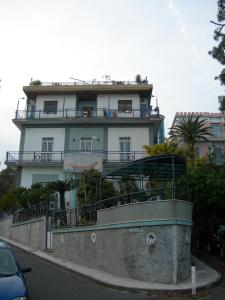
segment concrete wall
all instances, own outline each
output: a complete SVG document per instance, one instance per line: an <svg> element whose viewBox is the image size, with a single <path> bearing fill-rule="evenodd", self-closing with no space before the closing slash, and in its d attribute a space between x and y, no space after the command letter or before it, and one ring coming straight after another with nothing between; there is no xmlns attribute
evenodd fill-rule
<svg viewBox="0 0 225 300"><path fill-rule="evenodd" d="M173 222L163 222L149 223L139 222L132 224L122 224L115 226L96 226L79 230L58 231L53 233L53 254L57 257L71 261L78 264L83 265L124 277L151 282L176 283L183 280L189 276L190 272L190 237L191 233L190 224L187 226ZM155 243L152 247L148 243L150 235L155 237Z"/></svg>
<svg viewBox="0 0 225 300"><path fill-rule="evenodd" d="M81 127L72 127L70 128L69 129L69 142L68 140L69 145L69 149L65 149L68 150L75 150L80 151L80 144L81 138L85 137L92 138L92 147L93 151L98 150L103 150L104 146L104 140L103 142L104 136L104 128L100 127L91 127L87 128Z"/></svg>
<svg viewBox="0 0 225 300"><path fill-rule="evenodd" d="M192 205L189 202L169 200L171 201L154 201L123 206L99 211L98 215L98 219L101 224L83 228L78 228L63 230L58 230L53 232L53 255L60 258L69 260L75 263L102 270L117 275L134 279L155 282L172 283L176 283L183 280L189 276L190 270L190 255L191 227L192 223L191 218ZM164 203L166 208L161 208Z"/></svg>
<svg viewBox="0 0 225 300"><path fill-rule="evenodd" d="M11 232L10 227L12 223L12 216L7 216L9 217L0 220L0 236L4 236L5 237L10 238L10 234Z"/></svg>
<svg viewBox="0 0 225 300"><path fill-rule="evenodd" d="M123 205L106 209L102 209L98 211L98 224L107 224L125 222L136 221L155 220L159 219L168 220L173 219L188 220L192 220L192 203L180 200L158 200L156 201L152 201L135 203Z"/></svg>
<svg viewBox="0 0 225 300"><path fill-rule="evenodd" d="M32 175L38 175L46 181L46 176L41 176L44 175L57 175L59 180L63 180L65 177L64 172L63 174L63 169L59 168L49 167L37 167L29 168L31 167L27 167L22 169L21 178L21 186L30 188L29 187L33 184L33 180L34 176Z"/></svg>
<svg viewBox="0 0 225 300"><path fill-rule="evenodd" d="M76 108L77 104L76 95L38 95L36 101L36 106L35 110L38 111L35 113L35 117L38 118L38 117L45 118L45 117L49 118L53 117L54 118L63 116L62 113L63 108L66 109L68 109L67 116L74 116L74 111ZM46 114L43 112L44 106L44 101L58 101L57 110L57 114L51 114ZM68 111L71 109L73 111Z"/></svg>
<svg viewBox="0 0 225 300"><path fill-rule="evenodd" d="M1 220L0 221L0 236L2 236L13 240L23 245L29 246L30 247L34 249L44 250L46 247L46 218L44 217L21 223L12 225L12 216L9 217L5 219Z"/></svg>
<svg viewBox="0 0 225 300"><path fill-rule="evenodd" d="M99 94L97 97L97 107L100 109L113 109L118 110L118 100L132 100L132 110L138 110L131 113L119 113L117 117L131 117L135 116L136 117L140 117L140 96L137 94L126 94L128 95L120 94ZM99 110L98 112L98 116L103 116L103 111ZM134 116L133 114L134 112Z"/></svg>
<svg viewBox="0 0 225 300"><path fill-rule="evenodd" d="M17 242L35 249L39 249L41 250L45 249L46 243L46 219L47 218L43 217L42 218L33 220L19 224L11 225L11 239L12 239Z"/></svg>
<svg viewBox="0 0 225 300"><path fill-rule="evenodd" d="M73 262L78 264L108 272L123 277L150 282L177 283L186 279L190 274L190 254L191 228L192 224L191 217L192 204L185 201L177 200L170 200L166 201L151 201L142 203L138 203L99 211L98 218L103 223L92 226L88 226L77 228L73 228L53 231L53 256ZM7 237L17 242L35 249L45 249L46 235L46 219L42 218L14 225L11 225L11 217L0 221L0 235ZM124 219L121 217L124 213Z"/></svg>
<svg viewBox="0 0 225 300"><path fill-rule="evenodd" d="M23 151L42 151L42 138L46 137L50 137L53 138L53 150L51 151L63 151L64 149L65 132L65 128L50 128L44 127L46 128L26 128L25 135L24 147Z"/></svg>
<svg viewBox="0 0 225 300"><path fill-rule="evenodd" d="M116 127L118 128L108 128L108 150L111 151L120 151L120 140L118 140L122 137L130 137L131 139L131 152L134 151L142 151L143 153L144 149L141 147L146 144L149 144L149 128L139 128L135 127L123 128ZM109 159L116 160L120 160L120 154L109 154L108 160ZM138 157L138 154L136 158L134 159L138 159L142 157Z"/></svg>

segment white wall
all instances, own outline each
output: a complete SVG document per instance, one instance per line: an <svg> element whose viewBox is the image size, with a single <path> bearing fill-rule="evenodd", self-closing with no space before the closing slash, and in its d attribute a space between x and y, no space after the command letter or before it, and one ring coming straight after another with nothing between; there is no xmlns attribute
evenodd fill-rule
<svg viewBox="0 0 225 300"><path fill-rule="evenodd" d="M64 149L65 132L65 128L26 128L25 134L24 151L41 151L42 149L42 138L45 137L53 137L54 139L53 151L63 151Z"/></svg>
<svg viewBox="0 0 225 300"><path fill-rule="evenodd" d="M137 109L139 111L134 111L135 117L140 117L140 111L139 113L140 107L140 96L137 94L125 94L127 95L121 94L111 94L107 95L98 95L97 98L97 107L98 109L102 109L104 108L108 110L109 109L113 109L118 110L118 100L132 100L132 109L135 110ZM129 117L133 116L133 112L131 113L120 113L120 116L123 117ZM98 116L103 116L103 112L99 111L101 112L98 112Z"/></svg>
<svg viewBox="0 0 225 300"><path fill-rule="evenodd" d="M138 128L133 127L129 128L109 128L108 131L108 151L120 151L120 147L119 138L122 137L130 137L131 139L131 152L134 151L142 151L143 153L144 149L141 147L146 144L149 144L149 128ZM112 160L116 160L115 155L116 154L112 154ZM144 156L140 156L140 157L136 156L135 159L137 159L142 157ZM118 160L119 158L119 153L118 155Z"/></svg>
<svg viewBox="0 0 225 300"><path fill-rule="evenodd" d="M21 184L20 186L29 188L32 184L32 175L35 174L57 174L59 180L64 180L65 178L65 176L63 172L63 169L59 168L43 167L29 168L25 168L25 166L22 170L21 179Z"/></svg>
<svg viewBox="0 0 225 300"><path fill-rule="evenodd" d="M35 116L36 118L40 117L44 118L44 117L48 118L63 117L69 116L73 116L75 115L76 103L76 95L38 95L36 99L36 106L35 110L36 110ZM44 108L44 101L58 101L57 112L57 114L46 114L43 112ZM67 115L65 111L64 111L64 116L63 113L63 109L65 110L68 109Z"/></svg>

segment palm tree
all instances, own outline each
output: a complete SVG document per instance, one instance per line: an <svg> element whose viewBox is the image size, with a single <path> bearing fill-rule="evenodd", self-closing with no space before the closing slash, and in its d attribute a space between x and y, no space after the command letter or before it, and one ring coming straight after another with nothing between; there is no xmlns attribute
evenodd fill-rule
<svg viewBox="0 0 225 300"><path fill-rule="evenodd" d="M59 193L60 197L60 205L61 215L60 220L61 218L61 224L59 225L67 225L66 211L65 202L65 192L71 190L71 181L67 179L63 180L59 180L55 182L51 182L49 185L51 189Z"/></svg>
<svg viewBox="0 0 225 300"><path fill-rule="evenodd" d="M204 119L200 119L201 115L195 116L192 112L192 114L179 117L181 118L177 120L176 119L175 125L171 128L170 135L170 139L175 142L180 143L182 142L186 144L190 152L190 157L193 161L194 155L194 147L197 141L199 140L203 140L208 141L208 137L213 136L210 126L206 126L205 121Z"/></svg>
<svg viewBox="0 0 225 300"><path fill-rule="evenodd" d="M63 180L59 180L54 182L52 182L50 184L51 189L59 193L60 197L60 210L65 210L65 192L71 190L71 181L67 179Z"/></svg>

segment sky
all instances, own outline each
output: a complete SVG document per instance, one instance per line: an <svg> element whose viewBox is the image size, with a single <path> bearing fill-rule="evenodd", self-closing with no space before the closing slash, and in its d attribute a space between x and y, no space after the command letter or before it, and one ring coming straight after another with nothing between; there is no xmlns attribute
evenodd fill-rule
<svg viewBox="0 0 225 300"><path fill-rule="evenodd" d="M224 90L214 78L223 67L207 53L216 43L213 39L214 26L209 20L216 20L217 5L215 0L85 0L0 0L0 101L1 105L0 114L0 169L5 167L4 163L7 151L18 151L19 147L20 131L12 122L19 99L21 109L25 107L25 100L20 99L25 96L22 89L24 85L28 85L31 79L38 79L45 82L71 82L70 77L86 80L102 80L104 75L110 75L112 80L134 80L136 74L147 76L149 83L153 84L153 94L157 96L161 114L165 115L165 132L167 133L176 112L188 111L201 112L218 112L218 102L217 97L224 94Z"/></svg>

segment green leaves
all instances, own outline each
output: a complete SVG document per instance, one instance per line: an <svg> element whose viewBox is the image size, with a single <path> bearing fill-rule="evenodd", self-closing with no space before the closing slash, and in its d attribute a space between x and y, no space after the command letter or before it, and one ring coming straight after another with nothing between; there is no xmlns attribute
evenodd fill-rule
<svg viewBox="0 0 225 300"><path fill-rule="evenodd" d="M84 171L81 175L79 182L79 187L77 193L78 198L79 206L82 206L88 204L92 204L99 201L100 199L100 183L101 173L95 169L91 169L91 170ZM101 185L102 199L106 199L114 196L117 195L117 191L114 187L113 182L102 178Z"/></svg>
<svg viewBox="0 0 225 300"><path fill-rule="evenodd" d="M171 130L170 137L173 141L177 141L178 143L183 142L187 144L189 146L194 146L197 140L201 139L204 140L208 141L208 137L212 135L211 131L211 127L207 126L206 127L206 123L204 119L200 119L201 116L195 116L192 112L192 114L179 117L180 118L176 120L175 124Z"/></svg>
<svg viewBox="0 0 225 300"><path fill-rule="evenodd" d="M218 6L218 10L217 19L219 23L217 23L212 21L210 22L217 26L216 27L214 31L214 37L213 35L214 40L218 42L217 46L214 46L210 52L209 50L209 55L210 55L220 63L220 64L225 65L225 35L223 32L225 24L224 25L225 17L225 0L218 0L217 2ZM219 75L215 76L215 79L220 81L221 85L225 85L225 75L224 68L220 73ZM220 105L219 110L223 111L225 109L221 110L221 106ZM222 108L224 108L225 107L223 105ZM220 100L219 98L219 102L220 104Z"/></svg>

